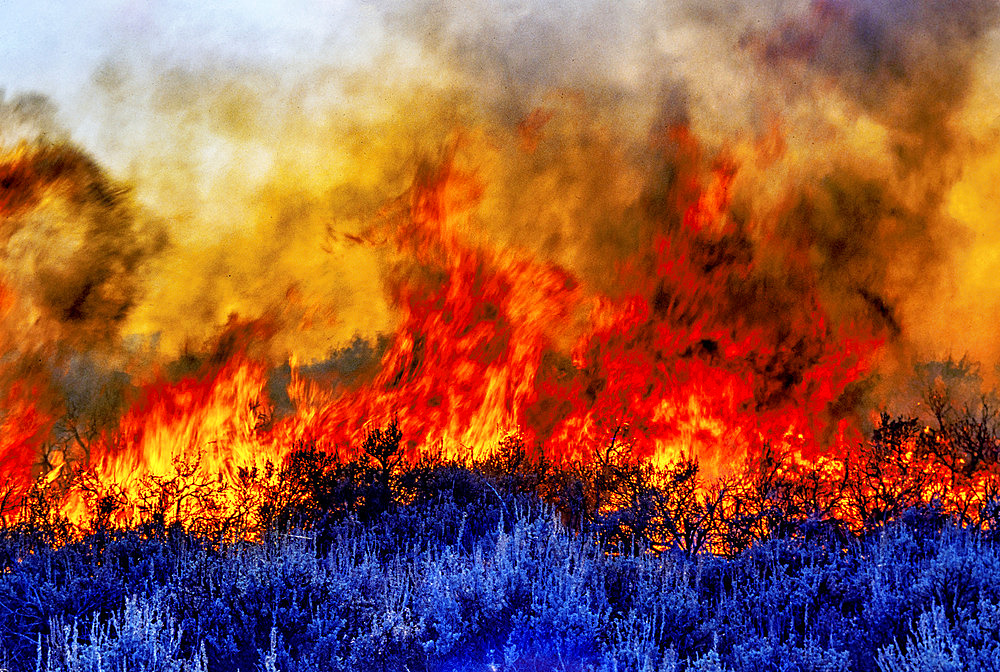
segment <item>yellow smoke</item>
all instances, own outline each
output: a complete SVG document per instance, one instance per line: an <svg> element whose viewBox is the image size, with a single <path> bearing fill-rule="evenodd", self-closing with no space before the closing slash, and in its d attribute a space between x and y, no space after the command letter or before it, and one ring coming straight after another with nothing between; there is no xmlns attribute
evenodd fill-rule
<svg viewBox="0 0 1000 672"><path fill-rule="evenodd" d="M664 125L687 123L703 142L705 168L720 154L741 166L734 187L734 215L750 221L762 263L778 263L789 251L806 256L819 277L826 307L838 321L867 320L886 330L904 357L968 353L992 362L1000 357L995 331L997 240L991 206L998 160L989 140L996 131L993 65L997 59L994 4L985 0L898 2L855 0L838 3L743 3L714 9L701 3L623 3L613 13L600 3L526 3L498 8L475 2L460 11L444 2L384 3L379 11L381 44L369 57L334 67L326 57L288 72L257 63L181 62L134 52L114 56L94 74L89 86L92 150L132 192L136 206L166 227L169 244L143 266L139 292L121 328L127 334L156 336L164 357L203 345L235 314L248 318L266 315L281 325L267 350L274 360L318 361L353 339L391 331L395 317L383 283L396 260L380 231L422 167L448 154L486 185L482 200L464 224L474 244L520 249L569 269L588 293L617 293L615 266L646 239L644 210L667 174L651 140Z"/></svg>

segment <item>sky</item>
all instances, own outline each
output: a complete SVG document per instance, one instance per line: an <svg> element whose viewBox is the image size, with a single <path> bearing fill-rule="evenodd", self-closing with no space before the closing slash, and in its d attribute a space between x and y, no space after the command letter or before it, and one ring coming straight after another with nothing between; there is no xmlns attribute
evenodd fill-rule
<svg viewBox="0 0 1000 672"><path fill-rule="evenodd" d="M243 2L230 0L209 3L173 0L154 2L96 0L84 3L47 0L3 0L0 4L0 86L9 96L30 92L44 93L58 105L60 122L76 132L77 141L84 141L88 117L95 110L87 103L95 77L110 66L124 66L137 73L156 73L170 67L194 67L207 63L297 71L324 63L345 65L365 63L380 35L379 23L372 8L362 1L277 1Z"/></svg>

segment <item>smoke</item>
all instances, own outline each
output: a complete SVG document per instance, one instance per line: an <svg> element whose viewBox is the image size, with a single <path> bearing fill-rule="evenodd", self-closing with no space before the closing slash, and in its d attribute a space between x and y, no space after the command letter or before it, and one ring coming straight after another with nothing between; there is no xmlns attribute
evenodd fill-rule
<svg viewBox="0 0 1000 672"><path fill-rule="evenodd" d="M991 0L960 2L881 2L859 0L847 2L818 2L767 29L749 31L740 42L759 61L790 128L789 154L812 156L810 174L791 182L802 187L792 199L779 232L794 240L816 259L836 307L854 304L885 320L902 361L966 354L995 363L997 340L990 330L966 328L986 310L996 316L992 288L984 286L969 260L979 259L996 245L956 215L955 196L970 167L982 161L982 121L970 124L969 111L977 97L991 86L986 78L1000 6Z"/></svg>
<svg viewBox="0 0 1000 672"><path fill-rule="evenodd" d="M0 87L0 147L9 148L21 143L37 144L45 142L59 142L68 140L68 133L56 122L57 107L45 96L40 94L21 94L7 101L5 92Z"/></svg>
<svg viewBox="0 0 1000 672"><path fill-rule="evenodd" d="M476 5L459 10L439 1L388 7L387 24L398 33L413 36L454 75L455 86L475 101L479 121L506 130L541 111L546 114L535 153L503 155L503 175L488 175L496 218L484 206L476 223L486 238L523 246L574 271L592 290L615 292L612 268L647 240L640 204L656 197L668 172L649 149L649 130L680 122L690 125L706 145L706 154L727 153L741 165L734 187L734 212L755 224L751 236L761 263L785 264L789 257L802 258L820 279L824 305L839 323L869 324L895 349L893 359L934 357L950 351L994 354L996 337L983 328L964 334L952 327L980 311L992 292L968 279L971 262L995 247L993 239L977 239L948 203L979 153L966 115L971 100L988 85L983 74L998 15L996 2L886 2L847 0L841 2L728 4L725 12L697 3L625 3L610 13L596 3L513 3L494 10Z"/></svg>
<svg viewBox="0 0 1000 672"><path fill-rule="evenodd" d="M741 2L716 7L694 2L568 2L452 3L424 0L347 5L297 19L311 24L300 54L268 45L264 27L236 31L262 41L260 51L225 47L228 31L197 33L193 17L168 28L149 18L156 34L117 45L83 87L88 148L120 178L113 179L59 130L53 108L38 97L4 104L3 138L30 138L28 164L61 165L77 187L37 187L46 197L5 224L6 265L15 285L67 340L89 346L122 333L153 337L167 358L204 347L231 319L264 317L278 325L265 349L268 359L318 363L359 337L369 340L392 331L399 317L392 289L413 262L395 246L399 210L422 168L448 160L486 186L460 229L471 244L513 250L568 270L590 297L627 294L617 269L650 241L676 169L660 142L667 128L690 127L704 149L694 160L707 176L718 157L733 163L732 209L760 274L772 283L794 284L792 273L815 274L824 307L838 324L859 324L899 347L900 357L936 355L943 348L991 353L997 340L982 322L972 336L947 327L976 310L989 278L965 281L968 259L985 257L954 204L956 190L967 189L978 160L967 110L987 84L981 66L997 20L997 4L988 0ZM566 348L586 327L581 313L550 335Z"/></svg>
<svg viewBox="0 0 1000 672"><path fill-rule="evenodd" d="M119 330L141 294L141 272L149 258L164 248L166 241L162 228L142 217L130 199L127 188L109 178L89 156L65 140L54 121L53 107L42 97L28 96L0 102L0 122L3 126L0 160L0 262L5 282L21 298L19 309L32 337L47 343L64 343L81 349L109 345L116 340Z"/></svg>
<svg viewBox="0 0 1000 672"><path fill-rule="evenodd" d="M957 130L952 126L972 88L975 61L986 33L995 26L1000 6L993 0L963 0L956 2L941 0L818 0L806 15L786 21L765 35L748 35L768 65L779 69L786 78L786 84L800 96L815 95L818 87L832 86L889 131L889 148L901 166L912 171L925 168L955 148Z"/></svg>

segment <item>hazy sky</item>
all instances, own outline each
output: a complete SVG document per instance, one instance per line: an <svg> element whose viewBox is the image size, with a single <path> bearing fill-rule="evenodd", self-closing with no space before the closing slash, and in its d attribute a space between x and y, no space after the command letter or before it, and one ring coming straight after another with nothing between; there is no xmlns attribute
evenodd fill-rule
<svg viewBox="0 0 1000 672"><path fill-rule="evenodd" d="M274 0L203 2L196 0L171 0L152 2L129 0L89 0L83 4L58 0L0 0L0 85L10 96L34 90L51 96L63 111L62 120L73 127L71 110L94 71L110 60L140 61L147 58L182 64L210 61L292 67L318 61L348 61L365 58L366 46L377 36L378 24L371 7L360 1L342 0L282 1Z"/></svg>

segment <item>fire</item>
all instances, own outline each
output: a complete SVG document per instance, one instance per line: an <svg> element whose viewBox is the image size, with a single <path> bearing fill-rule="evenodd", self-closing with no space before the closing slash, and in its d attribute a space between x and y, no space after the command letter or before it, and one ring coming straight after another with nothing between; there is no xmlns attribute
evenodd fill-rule
<svg viewBox="0 0 1000 672"><path fill-rule="evenodd" d="M77 459L96 488L69 491L62 513L83 527L95 514L94 491L114 492L125 501L143 501L143 488L181 475L200 487L234 487L241 472L280 464L289 451L305 442L346 457L370 428L396 418L412 459L431 449L453 457L484 457L513 431L557 460L582 459L627 426L634 457L661 463L694 456L710 476L722 476L768 442L780 441L804 461L839 449L858 437L854 416L835 410L846 388L864 376L880 341L874 336L831 325L804 262L787 257L781 272L761 266L755 239L767 222L744 222L732 215L733 185L741 169L732 158L715 159L704 171L702 151L687 128L673 128L661 152L679 172L659 204L645 212L647 238L632 256L608 269L620 291L615 296L598 292L560 265L538 259L526 248L497 249L473 241L476 211L491 186L449 152L437 167L422 167L406 197L385 207L378 222L357 243L388 246L398 259L387 288L400 320L373 377L356 384L324 383L292 365L285 390L290 408L277 411L270 381L274 366L256 345L274 335L266 322L232 320L197 371L172 380L164 371L138 386L120 419L101 433ZM177 516L192 520L207 513L182 483L175 492ZM223 494L213 507L238 507ZM27 478L28 464L10 466ZM44 475L50 481L63 469L61 465ZM781 286L791 276L798 286Z"/></svg>
<svg viewBox="0 0 1000 672"><path fill-rule="evenodd" d="M804 290L789 297L767 294L765 279L755 273L751 239L728 217L730 186L738 169L728 161L716 164L702 184L693 163L669 198L680 209L655 222L648 247L613 271L625 292L616 297L589 294L567 269L533 260L526 249L494 250L473 245L464 233L471 210L487 187L456 168L451 157L434 173L424 174L413 186L404 220L392 229L396 250L413 254L424 266L401 269L391 288L393 302L401 311L400 324L373 382L310 406L305 418L290 419L294 434L331 445L356 443L365 425L397 416L412 451L443 445L451 455L488 450L515 428L529 443L539 442L556 459L580 458L624 424L629 426L643 455L660 461L698 455L713 474L771 437L792 437L815 454L832 442L830 409L848 385L863 376L878 340L852 339L833 332L815 296ZM801 300L805 305L781 304L790 322L775 322L770 312L756 314L737 303L751 297L733 295L758 282L756 302ZM577 315L588 315L568 354L558 349ZM678 128L676 151L692 156L698 153L689 132ZM317 396L303 391L307 382L296 378L297 398Z"/></svg>
<svg viewBox="0 0 1000 672"><path fill-rule="evenodd" d="M411 460L431 451L460 459L485 457L513 433L557 462L581 461L626 432L631 457L662 465L693 457L711 479L773 449L821 469L846 460L872 423L876 383L885 359L907 366L934 337L921 333L959 236L958 214L987 230L987 214L965 202L991 174L989 161L959 177L973 139L961 114L984 79L970 56L996 21L980 2L952 11L940 3L899 4L897 17L868 1L826 2L730 32L738 64L706 50L693 59L672 51L692 41L687 30L655 30L656 55L622 64L559 34L550 20L538 35L559 65L481 49L466 23L445 21L384 58L407 61L400 73L371 84L363 72L305 77L293 87L273 86L274 104L244 88L173 71L149 104L178 127L151 142L176 146L128 172L137 184L118 182L83 151L46 130L0 150L0 466L15 502L35 484L60 502L60 513L82 527L100 516L102 497L123 500L121 525L141 518L143 506L171 510L183 523L239 511L242 475L267 472L302 445L349 457L372 428L396 420ZM171 96L186 86L205 105L207 121L190 120ZM0 124L31 126L30 114L0 99ZM98 78L123 101L129 84L109 69ZM487 23L497 50L515 43L500 24ZM655 72L661 90L653 97L635 83ZM299 94L329 85L335 104ZM169 502L147 502L151 483L172 494ZM663 64L676 56L678 82L663 80ZM702 83L690 69L725 75ZM364 348L338 350L354 335ZM994 259L992 247L969 258Z"/></svg>
<svg viewBox="0 0 1000 672"><path fill-rule="evenodd" d="M54 423L59 408L46 403L51 394L41 370L31 361L33 352L19 358L7 354L0 382L0 473L5 474L5 483L0 495L0 514L9 516L17 513L19 501L30 487L35 473L35 465ZM18 299L14 291L0 282L0 347L5 353L17 352L19 331L15 308ZM52 464L53 469L56 473L62 464Z"/></svg>

